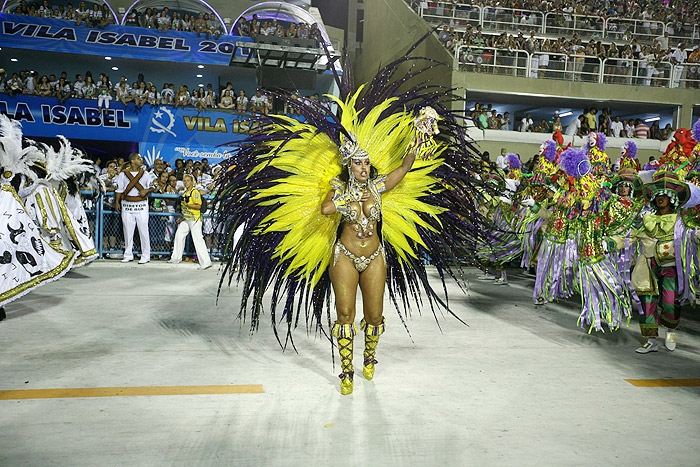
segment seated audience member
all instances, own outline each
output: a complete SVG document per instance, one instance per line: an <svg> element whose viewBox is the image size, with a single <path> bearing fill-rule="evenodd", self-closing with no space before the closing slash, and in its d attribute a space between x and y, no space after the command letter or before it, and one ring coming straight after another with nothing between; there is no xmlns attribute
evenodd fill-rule
<svg viewBox="0 0 700 467"><path fill-rule="evenodd" d="M251 98L250 102L252 106L252 112L256 113L265 114L265 116L268 112L268 102L265 96L263 96L261 90L257 90L256 95Z"/></svg>
<svg viewBox="0 0 700 467"><path fill-rule="evenodd" d="M234 109L235 107L234 99L231 94L231 91L224 89L219 105L219 108L226 109Z"/></svg>
<svg viewBox="0 0 700 467"><path fill-rule="evenodd" d="M236 107L238 112L247 112L248 106L248 99L245 95L245 91L244 90L240 90L239 96L237 97L236 102Z"/></svg>

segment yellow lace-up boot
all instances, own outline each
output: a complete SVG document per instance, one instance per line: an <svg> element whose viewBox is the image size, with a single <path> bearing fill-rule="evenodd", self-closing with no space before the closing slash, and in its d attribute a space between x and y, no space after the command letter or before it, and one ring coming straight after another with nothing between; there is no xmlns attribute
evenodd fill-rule
<svg viewBox="0 0 700 467"><path fill-rule="evenodd" d="M341 380L340 390L343 395L351 394L353 390L353 383L354 371L352 362L353 356L353 344L354 338L357 333L357 329L354 323L350 324L341 324L336 321L332 327L333 336L337 339L337 344L341 362L341 367L342 373L338 376Z"/></svg>
<svg viewBox="0 0 700 467"><path fill-rule="evenodd" d="M364 360L363 375L367 380L371 380L374 374L375 366L377 362L375 358L376 354L376 350L380 336L385 330L385 320L383 317L381 324L375 326L367 323L363 318L361 322L361 330L365 332L365 339Z"/></svg>

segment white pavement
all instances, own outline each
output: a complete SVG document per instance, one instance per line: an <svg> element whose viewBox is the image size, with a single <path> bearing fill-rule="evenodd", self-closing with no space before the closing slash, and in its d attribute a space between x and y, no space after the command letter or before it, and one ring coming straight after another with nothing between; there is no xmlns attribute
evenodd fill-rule
<svg viewBox="0 0 700 467"><path fill-rule="evenodd" d="M375 379L369 383L357 372L352 396L339 395L338 365L332 366L329 341L298 328L294 334L297 351L281 351L266 320L251 338L248 325L237 320L239 296L236 288L224 292L216 306L218 267L198 272L194 264L167 265L156 261L143 266L100 261L39 289L7 307L8 319L0 323L0 390L150 386L263 385L263 394L112 397L0 400L0 466L161 466L455 465L496 466L700 466L700 387L635 387L624 379L700 378L700 312L684 309L677 351L643 355L633 353L640 341L637 322L618 332L590 335L576 327L577 305L573 302L536 307L531 304L532 279L512 273L510 287L475 281L478 271L469 269L470 289L467 295L450 285L450 305L469 327L450 317L440 317L441 332L429 309L408 319L409 338L392 306L386 301L387 332L380 341ZM355 345L356 370L361 370L361 338Z"/></svg>

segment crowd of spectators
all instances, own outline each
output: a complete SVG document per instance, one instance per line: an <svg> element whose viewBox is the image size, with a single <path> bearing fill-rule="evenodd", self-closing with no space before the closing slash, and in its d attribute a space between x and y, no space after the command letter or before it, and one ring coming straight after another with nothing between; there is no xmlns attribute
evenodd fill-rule
<svg viewBox="0 0 700 467"><path fill-rule="evenodd" d="M27 2L27 0L21 0L20 4L11 13L19 15L58 19L75 22L76 25L85 25L89 27L97 27L102 28L107 25L115 23L114 15L107 5L83 1L76 2L76 8L69 2L65 4L53 4L48 0L43 0L39 2Z"/></svg>
<svg viewBox="0 0 700 467"><path fill-rule="evenodd" d="M298 23L281 21L274 19L260 20L256 13L249 20L242 17L234 27L233 31L236 35L244 37L255 37L260 35L269 36L293 38L301 38L303 39L316 37L318 27L316 23L309 25L303 22Z"/></svg>
<svg viewBox="0 0 700 467"><path fill-rule="evenodd" d="M188 108L195 108L199 111L206 109L222 109L245 113L267 114L272 111L273 101L271 96L258 89L250 98L244 89L236 90L231 82L226 83L225 87L217 92L211 84L191 90L187 85L179 85L176 90L174 83L165 83L160 90L152 82L146 81L143 74L139 74L137 80L131 83L122 75L117 83L113 83L107 74L101 73L95 79L90 71L76 75L72 82L64 70L58 77L54 74L42 75L32 70L23 70L13 73L8 77L4 69L0 69L0 93L5 93L12 97L19 94L30 95L48 98L56 98L62 103L71 98L96 100L99 109L107 109L113 101L119 102L128 107L132 105L137 111L147 105L156 106L161 105ZM297 97L321 102L325 105L331 105L327 98L320 98L318 93L307 97ZM285 107L275 111L295 115L294 109Z"/></svg>
<svg viewBox="0 0 700 467"><path fill-rule="evenodd" d="M512 24L527 30L534 20L528 12L555 13L554 20L562 23L556 25L562 28L572 26L572 15L589 18L593 26L602 19L621 18L639 20L638 33L649 35L661 34L660 23L665 24L670 35L690 37L693 32L693 28L700 20L700 13L696 0L667 0L663 1L647 0L549 0L545 1L525 0L449 0L442 2L419 0L410 0L414 8L422 7L427 14L442 16L452 16L455 9L469 12L469 5L489 8L486 12L486 20L492 15L497 18L501 12L512 10ZM616 35L629 32L626 23L611 21L608 25L609 31Z"/></svg>
<svg viewBox="0 0 700 467"><path fill-rule="evenodd" d="M555 111L551 118L547 120L541 120L538 124L534 121L530 113L512 120L508 112L500 113L490 104L484 104L476 103L471 112L471 119L479 129L506 130L511 130L523 132L550 133L559 130L564 134L572 136L584 136L593 131L601 132L610 137L625 138L668 140L673 134L674 130L670 124L661 129L658 120L653 122L650 127L641 119L621 119L620 115L614 116L610 109L602 109L598 116L598 109L593 107L586 110L565 127L563 126L559 112Z"/></svg>
<svg viewBox="0 0 700 467"><path fill-rule="evenodd" d="M218 39L220 35L224 33L223 26L216 16L207 12L171 11L167 6L160 9L153 7L146 9L142 12L132 8L124 20L124 25L138 27L156 29L161 32L173 31L194 32L200 37L204 33L208 39L211 35ZM12 12L14 14L57 19L76 22L74 24L102 28L107 25L115 23L114 16L107 5L83 1L76 2L78 6L74 8L72 3L68 2L54 5L48 0L28 3L27 0L23 0Z"/></svg>
<svg viewBox="0 0 700 467"><path fill-rule="evenodd" d="M517 51L525 51L533 55L536 60L531 76L589 81L596 80L602 60L607 59L603 82L619 84L635 84L649 86L667 86L675 66L677 71L677 80L684 78L685 87L697 88L700 81L700 50L697 45L688 51L683 43L672 44L667 32L655 38L652 44L639 44L635 38L625 45L613 42L605 44L598 40L583 41L577 32L569 39L562 37L555 39L537 38L532 31L526 36L522 31L514 35L509 33L493 34L485 33L481 26L468 26L465 32L455 32L453 27L443 26L438 33L438 39L454 54L463 46L459 61L470 71L492 71L496 73L516 73L516 67L525 68L526 62L516 63ZM491 48L501 49L500 58L495 58Z"/></svg>

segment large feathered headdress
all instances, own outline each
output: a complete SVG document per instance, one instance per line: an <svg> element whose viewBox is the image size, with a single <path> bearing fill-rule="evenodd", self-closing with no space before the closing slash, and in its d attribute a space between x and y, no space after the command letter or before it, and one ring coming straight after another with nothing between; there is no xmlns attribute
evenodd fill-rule
<svg viewBox="0 0 700 467"><path fill-rule="evenodd" d="M54 181L63 181L88 171L93 170L93 164L90 160L83 157L83 152L72 147L71 143L63 136L59 135L59 148L57 152L53 147L44 144L45 152L45 163L47 174L47 178Z"/></svg>
<svg viewBox="0 0 700 467"><path fill-rule="evenodd" d="M34 146L22 147L22 132L20 123L12 120L4 114L0 114L0 165L3 171L3 178L10 179L15 175L24 175L30 178L36 177L30 168L36 161L42 160L43 156L41 152Z"/></svg>

